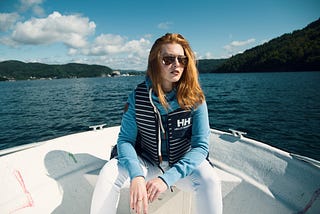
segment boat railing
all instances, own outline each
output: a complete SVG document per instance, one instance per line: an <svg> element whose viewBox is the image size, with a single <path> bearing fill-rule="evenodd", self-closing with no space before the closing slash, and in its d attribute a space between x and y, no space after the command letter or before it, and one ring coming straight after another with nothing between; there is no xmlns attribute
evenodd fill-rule
<svg viewBox="0 0 320 214"><path fill-rule="evenodd" d="M94 131L101 130L105 127L103 126L106 126L106 124L101 124L97 125L90 126L88 127Z"/></svg>
<svg viewBox="0 0 320 214"><path fill-rule="evenodd" d="M248 133L240 131L232 129L229 129L230 132L231 130L232 135L236 137L242 138L244 134L245 135Z"/></svg>

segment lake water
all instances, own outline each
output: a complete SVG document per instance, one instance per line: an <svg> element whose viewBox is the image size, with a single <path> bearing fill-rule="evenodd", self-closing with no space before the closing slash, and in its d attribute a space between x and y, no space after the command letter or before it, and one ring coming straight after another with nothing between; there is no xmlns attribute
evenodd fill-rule
<svg viewBox="0 0 320 214"><path fill-rule="evenodd" d="M200 74L200 81L207 100L211 127L226 131L230 128L247 132L247 136L287 151L320 160L320 72L292 72L288 73L253 73L231 74ZM87 130L89 126L105 123L109 126L120 125L122 110L128 95L139 82L143 81L144 76L134 76L132 77L102 78L89 78L27 81L7 82L0 82L0 149L51 139L56 137Z"/></svg>

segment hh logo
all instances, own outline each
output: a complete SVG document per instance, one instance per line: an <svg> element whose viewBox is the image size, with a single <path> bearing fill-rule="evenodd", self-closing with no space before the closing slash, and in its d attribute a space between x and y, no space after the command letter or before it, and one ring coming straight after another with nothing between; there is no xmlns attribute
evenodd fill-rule
<svg viewBox="0 0 320 214"><path fill-rule="evenodd" d="M177 120L177 126L178 128L181 127L187 126L191 124L191 118L187 118L185 119Z"/></svg>

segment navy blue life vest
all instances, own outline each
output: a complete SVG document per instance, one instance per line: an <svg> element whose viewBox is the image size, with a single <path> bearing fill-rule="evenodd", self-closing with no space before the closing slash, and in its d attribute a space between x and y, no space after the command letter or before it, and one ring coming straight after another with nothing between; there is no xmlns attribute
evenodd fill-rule
<svg viewBox="0 0 320 214"><path fill-rule="evenodd" d="M160 117L161 117L152 103L145 81L137 86L135 93L135 101L136 121L138 129L138 135L136 145L138 145L138 150L136 146L137 153L142 156L149 159L153 162L158 164L162 161L161 156L161 147L158 142L161 140ZM179 161L187 151L188 152L191 148L192 120L192 111L180 108L167 114L167 130L165 130L168 134L168 146L167 150L168 160L170 166Z"/></svg>

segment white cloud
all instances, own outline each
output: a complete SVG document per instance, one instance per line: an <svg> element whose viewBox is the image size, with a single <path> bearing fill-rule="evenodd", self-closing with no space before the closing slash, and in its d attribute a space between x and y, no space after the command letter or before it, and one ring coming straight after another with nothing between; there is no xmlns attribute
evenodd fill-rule
<svg viewBox="0 0 320 214"><path fill-rule="evenodd" d="M266 43L270 41L270 39L264 39L260 41L260 44L262 44Z"/></svg>
<svg viewBox="0 0 320 214"><path fill-rule="evenodd" d="M146 69L147 59L151 45L149 38L142 37L142 38L135 40L130 40L126 37L120 35L108 34L101 34L95 38L95 39L92 43L88 44L84 47L78 48L70 48L68 54L75 58L79 56L80 60L87 59L82 63L99 64L103 64L115 69L131 69L144 70Z"/></svg>
<svg viewBox="0 0 320 214"><path fill-rule="evenodd" d="M147 34L143 36L145 37L143 38L150 39L151 39L153 35L151 34Z"/></svg>
<svg viewBox="0 0 320 214"><path fill-rule="evenodd" d="M142 38L138 40L132 40L127 42L124 47L124 51L127 52L135 54L138 54L138 56L143 57L147 56L150 44L151 44L149 40Z"/></svg>
<svg viewBox="0 0 320 214"><path fill-rule="evenodd" d="M4 37L0 37L0 44L2 44L6 46L16 47L17 45L18 44L9 37L5 36Z"/></svg>
<svg viewBox="0 0 320 214"><path fill-rule="evenodd" d="M125 37L119 35L107 34L100 34L93 42L93 43L84 48L79 50L81 52L86 55L98 55L98 56L114 54L137 54L138 56L145 57L148 53L148 51L150 47L150 42L148 39L142 38L138 40L129 40Z"/></svg>
<svg viewBox="0 0 320 214"><path fill-rule="evenodd" d="M148 34L138 39L129 39L123 35L105 34L101 34L93 38L96 26L94 22L90 21L89 18L78 15L62 15L58 12L54 12L45 18L32 18L28 20L17 22L15 26L11 30L11 34L6 36L0 37L0 43L8 46L15 47L26 45L31 45L35 46L44 45L58 45L63 42L68 48L68 52L61 55L66 54L70 57L69 61L89 63L92 64L101 64L106 65L112 68L123 69L135 69L144 70L146 67L148 54L151 47L151 43L152 35ZM43 62L50 60L46 63L52 62L52 59L44 58ZM1 18L7 20L7 16ZM7 26L3 26L3 29L7 29ZM36 60L41 62L41 59Z"/></svg>
<svg viewBox="0 0 320 214"><path fill-rule="evenodd" d="M33 6L32 10L34 14L38 15L39 16L44 16L45 15L45 11L44 10L41 6L37 5Z"/></svg>
<svg viewBox="0 0 320 214"><path fill-rule="evenodd" d="M28 8L31 7L35 5L42 4L43 2L43 0L20 0L21 5Z"/></svg>
<svg viewBox="0 0 320 214"><path fill-rule="evenodd" d="M205 59L212 59L213 57L213 56L211 52L207 52L205 55Z"/></svg>
<svg viewBox="0 0 320 214"><path fill-rule="evenodd" d="M250 44L255 42L255 40L256 39L252 38L244 41L236 41L232 42L232 45L237 46L242 46Z"/></svg>
<svg viewBox="0 0 320 214"><path fill-rule="evenodd" d="M31 9L33 13L39 16L43 16L45 14L44 10L40 5L42 4L44 0L20 0L20 9L23 13L24 12L30 9Z"/></svg>
<svg viewBox="0 0 320 214"><path fill-rule="evenodd" d="M229 44L223 47L227 50L234 49L232 48L244 46L251 44L255 42L255 40L256 39L252 38L244 41L233 41Z"/></svg>
<svg viewBox="0 0 320 214"><path fill-rule="evenodd" d="M99 64L104 64L114 69L128 69L141 70L141 71L146 69L146 59L145 59L138 57L131 56L123 57L112 57L112 58L105 56L99 58L100 62Z"/></svg>
<svg viewBox="0 0 320 214"><path fill-rule="evenodd" d="M12 28L19 18L20 17L18 13L0 13L0 31L7 31Z"/></svg>
<svg viewBox="0 0 320 214"><path fill-rule="evenodd" d="M146 63L147 63L146 59L140 58L141 57L129 56L123 56L113 55L112 57L105 55L103 56L94 56L76 57L71 61L73 62L90 64L94 64L105 65L113 69L117 69L124 70L122 69L129 70L139 70L141 71L146 70Z"/></svg>
<svg viewBox="0 0 320 214"><path fill-rule="evenodd" d="M162 22L164 23L159 23L157 27L160 29L169 29L171 26L172 25L174 24L171 22Z"/></svg>
<svg viewBox="0 0 320 214"><path fill-rule="evenodd" d="M68 52L68 55L74 55L78 54L78 50L74 48L70 48Z"/></svg>
<svg viewBox="0 0 320 214"><path fill-rule="evenodd" d="M85 48L82 52L87 55L104 55L121 53L124 45L125 45L125 38L119 35L105 34L100 34L89 47Z"/></svg>
<svg viewBox="0 0 320 214"><path fill-rule="evenodd" d="M92 64L102 64L117 69L131 69L146 70L147 59L151 45L152 34L148 34L136 39L129 39L125 36L112 34L101 34L97 36L94 35L96 26L94 22L89 20L89 18L79 14L63 15L58 12L54 12L46 17L34 17L21 21L22 17L17 13L12 13L8 14L0 13L0 31L8 31L0 39L0 44L12 47L23 47L24 45L33 46L39 50L44 47L51 47L62 44L67 45L68 52L61 52L61 55L67 54L64 60L76 62L80 62ZM24 12L28 10L36 11L37 7L41 13L42 8L41 5L44 0L20 0L21 5L20 12ZM45 56L36 59L36 61L50 63L57 63L60 59L55 60L51 57ZM167 23L168 27L171 23Z"/></svg>
<svg viewBox="0 0 320 214"><path fill-rule="evenodd" d="M256 41L254 38L250 38L250 39L242 41L233 41L229 44L224 46L223 48L227 51L229 55L234 55L232 54L240 53L242 52Z"/></svg>
<svg viewBox="0 0 320 214"><path fill-rule="evenodd" d="M214 57L212 53L211 52L207 52L202 55L198 55L200 54L196 52L194 52L196 56L197 61L198 60L207 59L213 59Z"/></svg>
<svg viewBox="0 0 320 214"><path fill-rule="evenodd" d="M33 18L27 21L23 22L18 22L12 34L11 39L18 44L31 44L35 45L44 44L49 44L57 42L61 42L67 45L67 46L75 48L83 47L87 44L86 38L95 31L96 26L94 22L90 21L87 17L82 17L79 15L62 15L58 12L54 12L45 18Z"/></svg>

